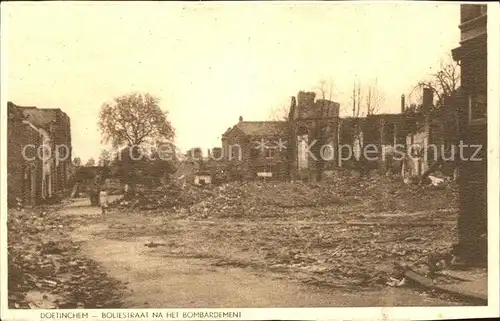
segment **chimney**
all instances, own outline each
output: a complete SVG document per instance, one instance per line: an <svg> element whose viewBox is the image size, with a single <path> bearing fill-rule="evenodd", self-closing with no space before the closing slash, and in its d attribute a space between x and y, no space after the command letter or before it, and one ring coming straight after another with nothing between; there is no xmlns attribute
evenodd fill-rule
<svg viewBox="0 0 500 321"><path fill-rule="evenodd" d="M405 96L403 93L401 96L401 113L404 113L405 111Z"/></svg>
<svg viewBox="0 0 500 321"><path fill-rule="evenodd" d="M287 117L288 115L288 120L291 121L293 120L295 116L296 106L297 106L296 99L293 95L291 98L291 102L289 111Z"/></svg>
<svg viewBox="0 0 500 321"><path fill-rule="evenodd" d="M243 117L241 116L239 116L239 122L242 122L243 121Z"/></svg>
<svg viewBox="0 0 500 321"><path fill-rule="evenodd" d="M427 114L432 107L433 105L433 92L431 88L424 88L423 91L423 100L422 107L424 114Z"/></svg>

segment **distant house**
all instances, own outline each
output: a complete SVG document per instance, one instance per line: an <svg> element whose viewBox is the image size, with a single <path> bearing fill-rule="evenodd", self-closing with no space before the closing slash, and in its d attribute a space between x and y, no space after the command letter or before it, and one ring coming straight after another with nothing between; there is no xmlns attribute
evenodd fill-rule
<svg viewBox="0 0 500 321"><path fill-rule="evenodd" d="M34 107L20 107L8 101L8 159L7 163L8 173L8 194L9 205L15 205L18 199L26 205L34 206L42 201L66 190L68 181L71 174L71 142L69 117L59 109L49 109L45 110Z"/></svg>
<svg viewBox="0 0 500 321"><path fill-rule="evenodd" d="M222 150L230 179L237 179L239 178L252 179L258 178L258 173L265 172L271 173L272 177L281 177L287 175L287 169L288 153L287 149L279 145L287 142L288 127L287 122L281 121L245 121L240 117L239 122L235 125L227 130L222 136Z"/></svg>

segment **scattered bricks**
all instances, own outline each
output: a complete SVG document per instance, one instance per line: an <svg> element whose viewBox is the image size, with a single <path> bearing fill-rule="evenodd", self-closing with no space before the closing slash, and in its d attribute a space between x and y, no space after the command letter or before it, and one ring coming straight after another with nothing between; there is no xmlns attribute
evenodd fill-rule
<svg viewBox="0 0 500 321"><path fill-rule="evenodd" d="M8 301L9 308L34 308L47 307L70 308L82 307L91 308L99 307L114 308L121 307L120 295L122 287L120 283L109 278L95 262L80 257L79 247L68 240L67 231L61 231L60 225L70 228L71 224L79 221L75 218L61 217L54 215L45 215L41 218L30 211L18 211L11 209L8 216L8 290L9 294Z"/></svg>

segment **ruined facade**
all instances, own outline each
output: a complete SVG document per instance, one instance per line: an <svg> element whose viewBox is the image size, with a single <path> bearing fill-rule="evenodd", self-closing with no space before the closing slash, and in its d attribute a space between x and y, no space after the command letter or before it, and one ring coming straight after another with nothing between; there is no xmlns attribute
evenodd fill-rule
<svg viewBox="0 0 500 321"><path fill-rule="evenodd" d="M421 146L421 150L426 153L419 158L419 166L413 168L416 169L415 175L421 175L431 167L436 162L440 160L444 160L442 171L451 176L454 168L457 164L454 159L454 154L458 151L454 148L458 145L458 119L457 114L456 91L450 96L443 97L438 109L433 104L434 98L432 89L427 88L423 88L423 96L422 109L421 113L416 115L415 124L412 129L407 138L409 144Z"/></svg>
<svg viewBox="0 0 500 321"><path fill-rule="evenodd" d="M340 104L336 102L323 99L316 99L316 94L313 92L306 92L300 91L296 98L292 97L288 123L289 154L289 172L292 179L301 179L308 178L314 180L320 180L322 171L336 167L338 154L338 134L339 114Z"/></svg>
<svg viewBox="0 0 500 321"><path fill-rule="evenodd" d="M71 175L71 145L70 122L69 117L59 109L39 109L35 107L20 107L8 101L8 112L9 116L8 125L8 174L9 202L12 206L16 198L20 198L25 205L35 205L43 200L65 192L68 187L67 184Z"/></svg>
<svg viewBox="0 0 500 321"><path fill-rule="evenodd" d="M401 100L401 113L395 114L371 114L365 117L349 117L340 119L339 128L339 140L341 156L343 160L340 165L344 167L362 169L367 171L377 169L382 174L389 172L401 174L409 177L423 175L441 156L449 160L452 144L457 144L457 120L455 96L445 98L438 108L434 105L433 91L429 88L423 88L423 100L418 110L412 109L405 105L404 94ZM443 168L450 169L455 165L446 164ZM351 151L341 146L352 146ZM349 152L353 154L350 158Z"/></svg>
<svg viewBox="0 0 500 321"><path fill-rule="evenodd" d="M362 169L366 171L378 169L382 174L390 171L395 173L401 171L401 161L394 160L392 156L397 148L402 153L406 151L407 137L412 130L412 125L415 121L413 116L401 113L402 114L372 114L365 117L349 117L340 119L339 132L340 156L343 160L338 164L342 167Z"/></svg>
<svg viewBox="0 0 500 321"><path fill-rule="evenodd" d="M339 104L328 100L316 99L315 93L300 91L296 97L292 97L290 109L287 121L244 121L241 116L239 121L235 126L228 128L222 136L222 144L223 162L230 179L314 179L318 179L322 171L335 166L338 137Z"/></svg>
<svg viewBox="0 0 500 321"><path fill-rule="evenodd" d="M467 145L479 145L483 147L475 157L483 161L461 160L459 166L459 187L460 211L458 223L459 239L457 253L466 261L486 262L487 256L487 155L487 30L487 4L461 4L460 27L461 37L460 46L452 50L453 58L461 64L461 85L457 99L458 115L459 138ZM476 150L475 146L464 150L464 159L469 159Z"/></svg>
<svg viewBox="0 0 500 321"><path fill-rule="evenodd" d="M16 206L19 200L24 205L33 206L42 196L42 163L40 158L36 154L38 147L42 145L43 137L34 126L25 120L24 115L21 110L14 105L9 103L8 106L8 122L7 127L8 135L7 158L7 174L8 206ZM35 148L24 149L25 146L32 146ZM22 154L25 150L25 156Z"/></svg>
<svg viewBox="0 0 500 321"><path fill-rule="evenodd" d="M419 176L427 171L446 149L428 148L431 144L448 147L456 142L457 132L456 97L446 97L437 109L434 103L433 90L424 87L422 104L418 110L413 110L407 107L403 95L401 102L401 114L370 114L365 117L339 117L340 105L335 102L316 98L315 92L299 92L297 97L292 97L287 121L269 122L247 122L242 119L234 126L227 129L222 138L223 164L239 178L251 179L257 177L261 173L269 173L273 177L286 177L292 180L320 180L323 172L340 167L365 171L378 170L381 175L390 172L410 177ZM265 151L257 151L260 142L265 142ZM279 140L284 143L281 149L277 148Z"/></svg>
<svg viewBox="0 0 500 321"><path fill-rule="evenodd" d="M69 178L71 174L72 158L71 132L70 121L68 115L58 108L42 109L34 107L21 107L26 119L35 126L42 129L47 132L50 139L49 145L50 155L53 160L53 165L51 169L51 188L54 193L64 193L68 187Z"/></svg>

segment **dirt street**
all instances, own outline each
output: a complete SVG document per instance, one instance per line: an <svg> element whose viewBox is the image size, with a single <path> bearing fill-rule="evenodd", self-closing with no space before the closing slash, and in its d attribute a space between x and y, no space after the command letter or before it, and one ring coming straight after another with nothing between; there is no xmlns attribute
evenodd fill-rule
<svg viewBox="0 0 500 321"><path fill-rule="evenodd" d="M328 222L301 222L295 221L269 222L256 222L223 220L207 221L193 221L185 219L170 220L164 216L157 216L142 212L112 210L105 217L101 217L99 208L86 207L87 199L78 199L58 210L57 214L69 218L85 218L85 223L70 232L72 240L80 245L83 255L101 265L109 276L122 282L127 286L122 298L125 307L327 307L354 306L440 306L461 304L432 296L411 288L393 288L386 286L361 288L346 284L325 282L321 276L335 272L319 271L318 277L310 277L318 272L306 270L313 264L304 263L288 265L272 264L273 259L267 258L268 254L259 253L258 249L270 247L272 242L266 242L266 235L258 234L259 230L270 233L274 230L278 233L283 226L294 229L303 228L310 229L319 226L329 226Z"/></svg>

